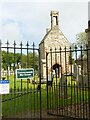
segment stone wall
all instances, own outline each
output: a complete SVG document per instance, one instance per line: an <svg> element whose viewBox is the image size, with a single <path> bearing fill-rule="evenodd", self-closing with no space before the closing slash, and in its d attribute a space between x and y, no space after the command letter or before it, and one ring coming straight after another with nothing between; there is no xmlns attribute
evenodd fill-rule
<svg viewBox="0 0 90 120"><path fill-rule="evenodd" d="M52 11L51 14L52 16L51 17L52 21L51 19L51 29L49 29L39 45L40 49L41 63L42 69L41 67L42 75L41 73L42 78L47 76L45 74L46 70L45 71L46 67L45 66L46 62L45 64L46 58L46 52L50 52L50 49L52 49L52 51L55 51L56 48L56 51L60 51L60 47L65 51L65 47L66 47L68 51L69 47L69 42L62 32L60 31L59 27L59 23L57 23L58 21L58 17L57 17L59 14L58 12ZM64 72L66 67L67 66L64 66L67 64L68 65L69 63L69 53L66 53L66 60L65 59L65 52L63 52L61 54L62 57L60 62L60 53L57 53L57 59L56 61L55 54L52 54L52 65L54 65L55 63L59 63L58 64L63 66ZM51 59L49 55L48 58L48 64L49 70L52 66L51 65ZM54 20L53 17L56 17L56 24L55 26L52 22ZM68 68L70 67L67 67L67 69ZM65 63L65 62L67 63L65 64Z"/></svg>

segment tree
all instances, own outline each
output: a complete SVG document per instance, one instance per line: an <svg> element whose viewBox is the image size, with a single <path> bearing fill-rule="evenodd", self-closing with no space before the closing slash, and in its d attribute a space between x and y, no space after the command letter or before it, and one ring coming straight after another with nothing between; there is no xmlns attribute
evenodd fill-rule
<svg viewBox="0 0 90 120"><path fill-rule="evenodd" d="M70 49L69 60L69 64L71 65L75 63L74 58L73 59L74 54L73 50L75 49L75 43L73 43L70 45Z"/></svg>
<svg viewBox="0 0 90 120"><path fill-rule="evenodd" d="M71 47L74 51L75 49L75 45L78 49L82 49L82 56L86 55L86 51L84 51L88 42L88 37L87 33L83 32L76 34L76 41L75 42L71 44ZM78 51L79 55L79 59L81 57L81 53L79 52ZM81 48L81 46L82 46L82 47ZM73 55L72 54L72 56L73 56ZM71 56L70 55L70 57L71 57Z"/></svg>
<svg viewBox="0 0 90 120"><path fill-rule="evenodd" d="M2 61L3 65L2 63L2 68L6 70L7 69L7 65L6 62L7 64L6 59L6 52L4 51L2 51Z"/></svg>
<svg viewBox="0 0 90 120"><path fill-rule="evenodd" d="M76 35L76 44L78 47L82 46L84 50L84 47L85 49L87 42L88 44L88 38L87 33L83 32L82 32Z"/></svg>
<svg viewBox="0 0 90 120"><path fill-rule="evenodd" d="M2 66L6 71L7 67L10 67L11 70L11 65L14 61L13 53L8 53L8 55L6 51L2 51L2 64L3 62Z"/></svg>
<svg viewBox="0 0 90 120"><path fill-rule="evenodd" d="M73 55L74 54L70 53L69 58L69 63L70 65L74 64L74 60Z"/></svg>
<svg viewBox="0 0 90 120"><path fill-rule="evenodd" d="M34 64L34 68L36 72L38 69L38 57L37 53L34 53L34 59L33 57L33 53L31 52L28 53L28 55L24 54L22 54L22 57L20 53L16 53L15 56L15 60L14 57L14 53L10 52L10 53L5 52L7 51L2 51L2 68L5 70L9 69L7 68L9 67L11 71L11 67L14 69L14 66L12 67L12 64L15 64L15 68L19 68L20 63L22 66L22 68L33 68L33 62Z"/></svg>

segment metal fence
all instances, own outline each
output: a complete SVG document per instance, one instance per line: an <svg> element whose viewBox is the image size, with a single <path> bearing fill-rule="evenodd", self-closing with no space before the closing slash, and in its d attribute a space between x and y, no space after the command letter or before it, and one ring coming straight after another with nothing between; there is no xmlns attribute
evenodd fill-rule
<svg viewBox="0 0 90 120"><path fill-rule="evenodd" d="M9 44L8 40L6 44L1 43L1 40L0 43L0 80L9 80L10 83L9 88L10 86L9 94L4 94L1 96L0 94L0 97L3 99L1 100L2 106L2 114L1 112L2 119L14 119L33 118L41 118L41 87L40 72L39 51L40 53L39 49L35 48L34 42L30 48L28 41L26 45L23 45L22 41L20 44L21 45L16 45L15 40L13 45ZM28 70L29 68L34 69L33 75L32 77L28 77L24 79L22 78L17 79L17 69L22 70Z"/></svg>
<svg viewBox="0 0 90 120"><path fill-rule="evenodd" d="M75 48L60 48L58 51L55 47L55 49L49 49L51 50L46 53L46 77L47 83L45 84L41 84L41 72L40 53L40 49L35 48L34 42L32 46L33 47L30 47L28 41L25 47L21 41L20 45L16 45L15 40L13 45L10 45L8 41L5 45L0 41L0 80L9 80L10 82L10 87L9 94L0 95L1 99L2 107L2 120L5 119L28 119L32 118L41 119L45 118L58 119L71 119L90 119L90 89L89 66L90 66L88 62L89 58L89 52L90 50L87 45L85 49L82 48L84 47L77 48L75 45ZM22 79L23 78L18 79L16 70L19 69L28 69L33 67L34 71L34 76L30 78Z"/></svg>
<svg viewBox="0 0 90 120"><path fill-rule="evenodd" d="M48 83L47 92L47 108L48 114L56 116L62 116L66 118L77 119L90 119L90 81L89 74L90 74L88 71L90 65L88 64L89 56L90 56L89 53L90 50L87 45L86 48L83 49L83 47L77 48L77 46L74 47L76 48L60 48L58 51L55 47L54 51L53 49L50 49L50 51L46 53L47 79L47 85Z"/></svg>

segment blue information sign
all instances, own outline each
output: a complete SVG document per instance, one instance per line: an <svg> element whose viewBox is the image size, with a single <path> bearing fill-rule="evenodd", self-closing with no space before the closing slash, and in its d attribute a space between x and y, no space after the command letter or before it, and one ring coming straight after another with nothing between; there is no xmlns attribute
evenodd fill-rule
<svg viewBox="0 0 90 120"><path fill-rule="evenodd" d="M9 80L0 80L0 94L8 94L9 92Z"/></svg>
<svg viewBox="0 0 90 120"><path fill-rule="evenodd" d="M0 80L0 84L9 84L9 80Z"/></svg>

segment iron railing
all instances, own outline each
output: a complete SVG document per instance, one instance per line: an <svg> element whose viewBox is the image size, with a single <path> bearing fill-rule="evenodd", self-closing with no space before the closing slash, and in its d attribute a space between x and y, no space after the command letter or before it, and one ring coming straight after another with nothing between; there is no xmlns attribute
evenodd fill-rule
<svg viewBox="0 0 90 120"><path fill-rule="evenodd" d="M51 50L47 52L46 56L46 60L47 86L47 110L48 114L54 115L57 116L62 116L67 118L84 119L90 119L90 87L89 82L90 84L89 73L88 71L89 67L88 60L90 59L89 56L90 56L88 51L90 50L87 45L85 49L84 50L82 46L79 48L78 49L76 45L72 50L71 46L70 48L66 48L66 46L63 50L61 47L58 51L55 47L55 49L49 49ZM51 82L51 84L49 83ZM52 77L49 77L50 76ZM50 80L51 78L51 81Z"/></svg>
<svg viewBox="0 0 90 120"><path fill-rule="evenodd" d="M13 45L11 46L8 41L5 45L0 41L0 80L10 80L10 93L5 95L2 95L2 119L15 119L22 119L26 118L27 119L34 118L38 119L49 118L59 119L63 118L68 119L90 119L90 93L89 62L89 52L90 50L87 45L85 49L82 48L84 47L77 48L77 46L74 47L76 48L60 48L58 51L55 47L55 49L49 49L51 50L46 53L46 71L47 83L45 84L41 84L41 66L40 53L40 49L35 48L34 42L32 47L30 47L28 41L25 47L21 41L20 45L16 45L15 40ZM34 70L34 77L30 79L28 78L24 80L22 79L17 79L16 76L16 71L17 67L18 69L33 68Z"/></svg>
<svg viewBox="0 0 90 120"><path fill-rule="evenodd" d="M23 118L41 118L41 88L40 66L40 61L39 63L40 56L39 49L35 48L35 44L33 43L32 47L30 47L28 41L25 47L21 41L20 45L16 45L16 44L15 40L13 45L11 45L7 40L7 43L5 44L1 43L1 40L0 42L0 80L9 80L10 82L10 93L5 95L2 95L2 119L18 118L22 119ZM34 70L34 77L32 78L22 79L18 79L16 76L16 69L27 69L29 68L33 68ZM37 89L38 87L39 85L39 89Z"/></svg>

